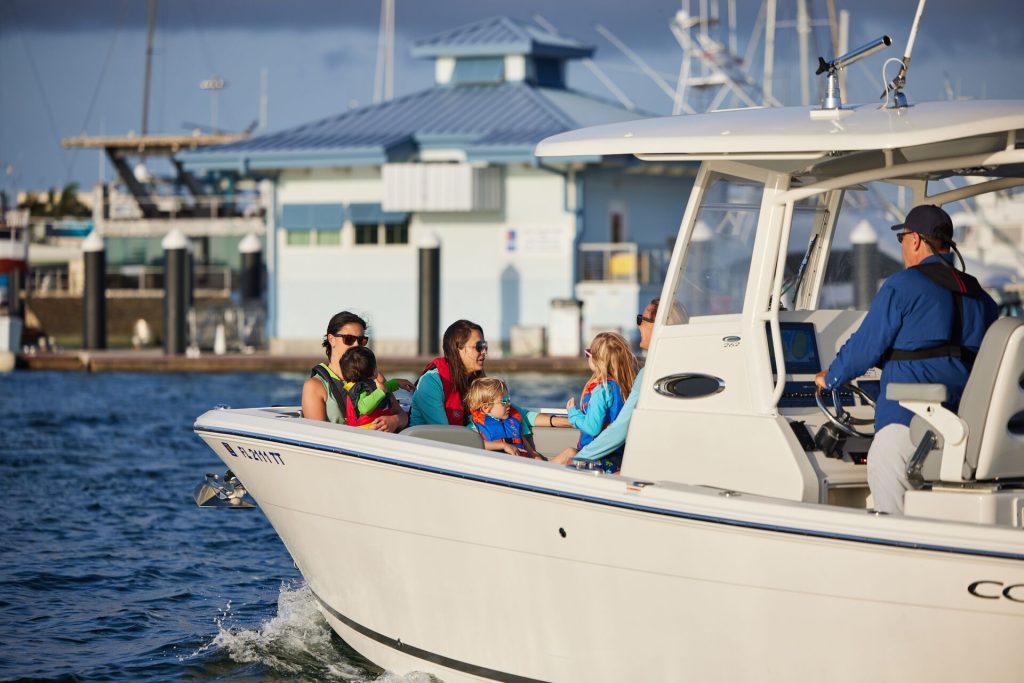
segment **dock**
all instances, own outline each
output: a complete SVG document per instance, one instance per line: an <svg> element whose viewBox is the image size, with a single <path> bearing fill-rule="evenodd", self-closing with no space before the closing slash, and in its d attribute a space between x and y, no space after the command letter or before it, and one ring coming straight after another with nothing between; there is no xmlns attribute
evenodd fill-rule
<svg viewBox="0 0 1024 683"><path fill-rule="evenodd" d="M323 360L323 356L285 355L264 353L219 355L206 353L193 357L182 355L167 355L158 350L111 350L107 351L74 351L16 355L16 368L20 370L51 371L170 373L175 372L198 373L234 373L247 372L308 374L312 367ZM487 357L486 368L488 373L495 374L531 372L587 374L588 370L586 359L574 357ZM432 358L415 356L388 357L378 357L380 368L388 376L395 374L419 374Z"/></svg>

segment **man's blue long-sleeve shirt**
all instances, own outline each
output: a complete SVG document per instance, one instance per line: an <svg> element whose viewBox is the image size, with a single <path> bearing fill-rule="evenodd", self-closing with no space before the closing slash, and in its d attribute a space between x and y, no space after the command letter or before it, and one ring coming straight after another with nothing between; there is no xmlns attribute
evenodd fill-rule
<svg viewBox="0 0 1024 683"><path fill-rule="evenodd" d="M880 364L885 353L891 349L915 350L935 347L950 343L956 304L952 293L942 288L916 269L908 268L893 275L883 283L860 327L842 347L826 373L825 380L830 389L859 377L870 368ZM915 360L889 360L883 369L875 419L876 432L889 424L910 424L913 413L884 397L889 383L938 383L948 388L947 408L956 411L970 371L958 357L938 357ZM998 314L998 307L987 293L978 298L963 297L963 325L960 344L977 352L985 333ZM921 263L939 262L940 256L932 255Z"/></svg>

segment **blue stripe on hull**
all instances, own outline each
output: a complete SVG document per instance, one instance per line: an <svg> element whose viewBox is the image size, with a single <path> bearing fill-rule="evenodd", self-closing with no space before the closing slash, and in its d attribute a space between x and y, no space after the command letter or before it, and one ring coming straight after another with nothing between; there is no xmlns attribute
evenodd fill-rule
<svg viewBox="0 0 1024 683"><path fill-rule="evenodd" d="M200 427L196 425L195 431L250 438L306 448L428 472L505 487L614 507L716 524L797 535L910 549L1024 561L1024 553L1006 552L904 541L783 526L693 513L588 496L561 490L529 485L524 483L498 479L371 454L354 451L339 447L287 438L214 427Z"/></svg>

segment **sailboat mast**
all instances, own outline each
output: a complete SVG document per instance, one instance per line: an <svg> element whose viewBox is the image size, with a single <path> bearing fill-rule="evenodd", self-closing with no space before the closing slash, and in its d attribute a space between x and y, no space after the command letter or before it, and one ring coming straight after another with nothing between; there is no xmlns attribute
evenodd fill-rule
<svg viewBox="0 0 1024 683"><path fill-rule="evenodd" d="M148 0L148 22L146 48L142 112L141 135L146 135L148 130L148 117L151 76L151 69L153 50L153 40L155 28L156 8L156 0Z"/></svg>

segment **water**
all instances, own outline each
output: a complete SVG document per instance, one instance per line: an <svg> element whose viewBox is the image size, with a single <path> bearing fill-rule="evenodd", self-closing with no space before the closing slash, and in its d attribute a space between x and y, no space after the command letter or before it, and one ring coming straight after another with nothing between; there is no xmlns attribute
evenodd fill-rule
<svg viewBox="0 0 1024 683"><path fill-rule="evenodd" d="M198 509L190 493L205 472L223 472L223 465L191 431L195 417L219 402L236 407L297 404L302 377L295 375L88 374L15 372L0 379L0 680L86 680L369 681L418 683L425 676L392 677L361 658L330 630L277 535L260 512ZM583 385L583 377L532 374L509 377L513 397L521 406L560 405Z"/></svg>

